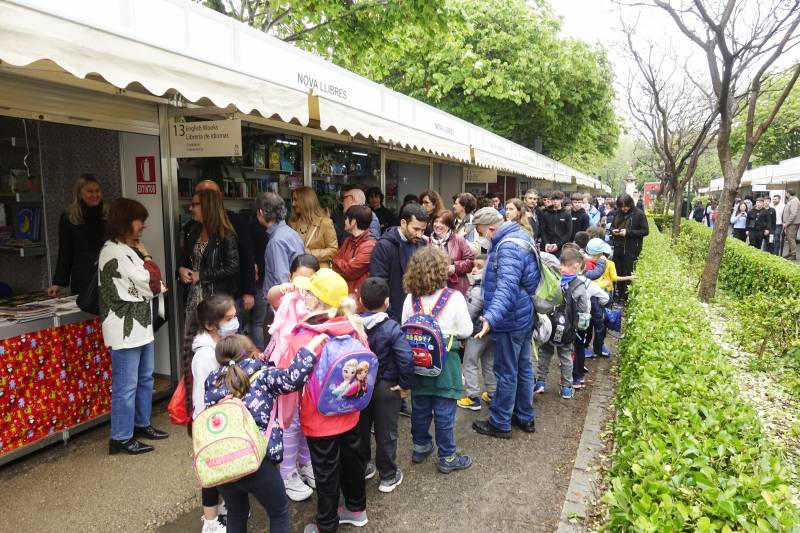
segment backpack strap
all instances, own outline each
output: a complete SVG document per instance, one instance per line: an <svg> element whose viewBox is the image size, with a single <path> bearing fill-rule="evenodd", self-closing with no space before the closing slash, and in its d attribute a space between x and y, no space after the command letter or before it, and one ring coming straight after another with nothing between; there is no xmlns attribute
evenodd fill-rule
<svg viewBox="0 0 800 533"><path fill-rule="evenodd" d="M419 314L424 313L424 310L422 302L421 297L412 295L411 304L412 302L412 310L413 314Z"/></svg>
<svg viewBox="0 0 800 533"><path fill-rule="evenodd" d="M443 311L446 306L449 302L454 290L450 288L445 288L440 295L432 309L431 314L434 318L438 318Z"/></svg>

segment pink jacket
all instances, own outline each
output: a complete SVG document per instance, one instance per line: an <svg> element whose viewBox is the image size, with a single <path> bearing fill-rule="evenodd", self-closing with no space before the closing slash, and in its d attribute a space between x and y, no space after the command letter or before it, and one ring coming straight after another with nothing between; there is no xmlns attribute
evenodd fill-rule
<svg viewBox="0 0 800 533"><path fill-rule="evenodd" d="M471 272L474 266L474 260L475 256L466 239L452 231L446 245L448 254L455 267L455 275L450 277L449 287L459 291L465 296L470 284L466 274ZM433 246L432 240L429 240L429 245Z"/></svg>

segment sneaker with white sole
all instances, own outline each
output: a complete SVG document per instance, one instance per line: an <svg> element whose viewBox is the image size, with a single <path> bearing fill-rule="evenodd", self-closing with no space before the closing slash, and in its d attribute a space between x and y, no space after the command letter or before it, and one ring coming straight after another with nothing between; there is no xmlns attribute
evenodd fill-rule
<svg viewBox="0 0 800 533"><path fill-rule="evenodd" d="M314 490L316 487L315 478L313 468L311 464L305 465L299 465L298 472L303 482Z"/></svg>
<svg viewBox="0 0 800 533"><path fill-rule="evenodd" d="M205 519L205 517L201 517L202 525L203 523L201 533L226 533L226 527L219 522L217 518L210 520Z"/></svg>
<svg viewBox="0 0 800 533"><path fill-rule="evenodd" d="M381 492L388 493L392 492L395 488L401 484L403 479L403 475L400 469L398 468L394 477L384 480L383 478L380 482L378 489Z"/></svg>
<svg viewBox="0 0 800 533"><path fill-rule="evenodd" d="M375 464L374 464L370 462L366 464L364 480L368 480L371 479L376 475L377 471Z"/></svg>
<svg viewBox="0 0 800 533"><path fill-rule="evenodd" d="M466 396L456 401L458 407L474 411L479 411L481 408L481 403L480 398L476 397L473 398Z"/></svg>
<svg viewBox="0 0 800 533"><path fill-rule="evenodd" d="M223 500L218 506L218 521L223 525L227 525L227 519L228 511L226 505Z"/></svg>
<svg viewBox="0 0 800 533"><path fill-rule="evenodd" d="M352 525L358 527L365 526L368 522L367 514L365 510L357 512L350 511L346 506L341 506L338 508L339 522L340 525L345 524Z"/></svg>
<svg viewBox="0 0 800 533"><path fill-rule="evenodd" d="M298 472L295 470L284 482L287 497L291 500L296 502L303 501L311 497L313 493L313 490L303 482Z"/></svg>

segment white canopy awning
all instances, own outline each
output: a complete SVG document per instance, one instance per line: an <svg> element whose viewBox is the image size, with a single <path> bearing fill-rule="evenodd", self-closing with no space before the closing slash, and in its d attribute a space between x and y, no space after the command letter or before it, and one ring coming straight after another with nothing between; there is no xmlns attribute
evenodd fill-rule
<svg viewBox="0 0 800 533"><path fill-rule="evenodd" d="M233 42L231 23L205 13L215 14L189 2L180 5L163 1L134 3L117 0L98 2L56 2L0 0L0 60L16 66L25 66L41 60L49 60L76 77L99 76L115 87L123 89L138 83L152 95L161 96L177 93L190 102L207 102L221 109L232 105L244 113L257 113L265 117L277 116L281 121L308 124L308 97L306 91L279 84L254 72L247 72L233 57L208 60L192 53L195 38L215 44L224 49ZM260 63L263 70L269 70L269 55ZM208 34L199 35L196 27L204 24Z"/></svg>

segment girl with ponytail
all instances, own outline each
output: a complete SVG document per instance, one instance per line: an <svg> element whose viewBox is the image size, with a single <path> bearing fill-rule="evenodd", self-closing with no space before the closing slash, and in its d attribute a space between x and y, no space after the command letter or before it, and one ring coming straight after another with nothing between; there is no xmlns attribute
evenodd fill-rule
<svg viewBox="0 0 800 533"><path fill-rule="evenodd" d="M254 343L246 336L234 335L223 338L216 345L215 356L218 367L207 380L205 397L206 405L210 406L230 395L240 399L252 416L255 422L268 439L267 453L258 471L233 482L217 486L228 506L227 531L231 533L246 532L249 509L248 494L253 495L265 509L269 517L271 532L289 532L288 500L277 465L283 460L283 431L279 423L270 424L270 420L278 421L272 415L277 397L297 390L303 386L317 361L317 352L329 336L315 333L297 352L289 368L277 368L263 361Z"/></svg>
<svg viewBox="0 0 800 533"><path fill-rule="evenodd" d="M223 294L215 294L201 301L190 315L186 325L182 354L184 384L187 392L186 399L187 413L192 413L193 420L205 409L205 381L211 373L219 367L215 353L216 344L225 336L236 333L238 326L234 301L230 296ZM220 500L219 491L215 487L202 489L203 521L202 533L222 533L226 530L218 518L226 514L225 506ZM191 435L191 423L186 427Z"/></svg>

